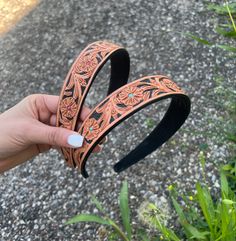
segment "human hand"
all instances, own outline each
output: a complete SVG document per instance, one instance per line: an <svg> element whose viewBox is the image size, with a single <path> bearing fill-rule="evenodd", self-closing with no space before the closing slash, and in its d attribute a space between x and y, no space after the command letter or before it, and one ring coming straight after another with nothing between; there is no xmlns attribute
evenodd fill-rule
<svg viewBox="0 0 236 241"><path fill-rule="evenodd" d="M76 132L71 131L64 128L55 127L56 123L56 114L59 97L50 95L35 94L27 97L10 109L0 115L0 173L16 166L32 158L40 153L48 151L51 147L69 147L76 148L82 146L83 138ZM90 112L89 108L83 107L79 120L83 121ZM93 151L97 152L102 148L98 145Z"/></svg>

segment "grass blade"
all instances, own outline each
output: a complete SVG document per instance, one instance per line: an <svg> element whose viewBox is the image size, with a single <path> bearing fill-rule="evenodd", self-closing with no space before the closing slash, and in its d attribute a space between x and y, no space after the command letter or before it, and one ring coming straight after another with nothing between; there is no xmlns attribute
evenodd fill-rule
<svg viewBox="0 0 236 241"><path fill-rule="evenodd" d="M186 218L184 213L181 207L175 199L175 198L172 197L172 201L176 211L179 217L181 225L182 225L185 230L188 237L190 239L204 240L206 239L206 235L210 234L209 233L208 231L202 232L201 232L196 228L189 223Z"/></svg>
<svg viewBox="0 0 236 241"><path fill-rule="evenodd" d="M230 133L227 134L227 139L232 142L236 144L236 134Z"/></svg>
<svg viewBox="0 0 236 241"><path fill-rule="evenodd" d="M72 224L80 222L93 222L104 225L110 225L110 223L106 220L98 216L90 214L80 214L70 219L65 223L68 224Z"/></svg>
<svg viewBox="0 0 236 241"><path fill-rule="evenodd" d="M235 203L236 203L236 202L233 201L229 199L223 199L222 201L224 204L231 205Z"/></svg>
<svg viewBox="0 0 236 241"><path fill-rule="evenodd" d="M213 44L206 40L198 37L189 33L186 33L185 35L190 37L200 43L204 44L205 45L212 46Z"/></svg>
<svg viewBox="0 0 236 241"><path fill-rule="evenodd" d="M137 235L139 240L146 241L151 241L148 237L146 231L142 229L139 229L138 231L138 235Z"/></svg>
<svg viewBox="0 0 236 241"><path fill-rule="evenodd" d="M231 10L230 10L228 1L226 1L226 7L231 21L235 31L236 33L236 26L233 18L231 12Z"/></svg>
<svg viewBox="0 0 236 241"><path fill-rule="evenodd" d="M236 52L236 47L234 47L227 45L222 45L216 44L215 46L227 51L234 52Z"/></svg>
<svg viewBox="0 0 236 241"><path fill-rule="evenodd" d="M95 196L92 196L92 202L94 203L98 210L104 213L105 213L105 210L102 206L102 205Z"/></svg>
<svg viewBox="0 0 236 241"><path fill-rule="evenodd" d="M209 10L212 10L219 14L223 14L224 15L228 14L228 11L226 6L217 4L209 4L208 7ZM236 12L236 3L232 3L228 5L230 10L231 14L235 14Z"/></svg>
<svg viewBox="0 0 236 241"><path fill-rule="evenodd" d="M232 29L232 28L228 30L225 29L220 27L217 27L216 30L217 33L229 38L236 38L236 34L235 30Z"/></svg>
<svg viewBox="0 0 236 241"><path fill-rule="evenodd" d="M199 203L205 218L209 227L211 231L211 235L214 234L214 230L213 228L215 220L215 215L214 204L212 200L211 196L207 188L201 187L201 186L198 182L196 186L197 191L197 195L198 201Z"/></svg>
<svg viewBox="0 0 236 241"><path fill-rule="evenodd" d="M120 203L120 208L122 220L124 227L127 233L129 239L131 239L131 232L130 215L130 211L128 203L128 185L127 181L124 181L122 186L119 199Z"/></svg>
<svg viewBox="0 0 236 241"><path fill-rule="evenodd" d="M229 187L228 182L226 176L223 171L220 173L221 189L222 200L223 199L229 198L228 197L229 191Z"/></svg>

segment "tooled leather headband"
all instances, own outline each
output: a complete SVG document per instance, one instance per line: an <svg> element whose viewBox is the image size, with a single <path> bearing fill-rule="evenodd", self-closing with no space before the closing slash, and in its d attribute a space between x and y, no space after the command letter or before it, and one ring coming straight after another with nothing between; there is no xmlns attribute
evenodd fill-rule
<svg viewBox="0 0 236 241"><path fill-rule="evenodd" d="M99 71L109 59L111 63L111 76L107 95L127 83L128 79L130 63L128 52L122 47L106 41L97 41L87 46L78 57L73 64L65 80L61 91L57 113L57 126L66 128L74 131L85 99L90 87ZM71 166L76 167L76 163L73 161L72 148L60 148L68 165Z"/></svg>
<svg viewBox="0 0 236 241"><path fill-rule="evenodd" d="M148 105L166 98L171 98L171 102L167 111L161 122L157 126L148 136L147 138L125 157L114 166L115 171L119 172L139 161L159 147L171 137L181 126L185 121L190 111L190 101L187 95L173 82L165 76L149 76L137 80L125 85L114 91L93 109L84 121L78 131L84 138L84 142L82 147L77 149L70 149L66 151L66 160L68 160L68 152L71 163L78 167L84 177L89 177L85 169L85 163L93 149L113 128L133 114ZM63 101L63 97L59 105L59 114L61 113L61 109L65 108ZM61 95L65 96L64 91Z"/></svg>

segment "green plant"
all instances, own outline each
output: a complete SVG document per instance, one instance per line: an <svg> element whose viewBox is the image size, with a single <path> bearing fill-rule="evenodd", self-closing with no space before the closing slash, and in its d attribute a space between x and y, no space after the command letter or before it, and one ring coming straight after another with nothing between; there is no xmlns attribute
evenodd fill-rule
<svg viewBox="0 0 236 241"><path fill-rule="evenodd" d="M122 221L125 232L107 215L105 210L100 203L94 196L92 200L96 206L99 211L103 214L102 217L96 215L90 214L80 214L72 218L68 221L67 220L66 224L71 224L81 222L92 222L96 223L110 227L113 231L109 232L109 239L112 240L117 240L118 236L119 238L120 236L121 240L127 241L131 240L132 231L130 219L130 211L128 203L128 186L127 181L125 181L122 186L119 198L119 200L121 216Z"/></svg>
<svg viewBox="0 0 236 241"><path fill-rule="evenodd" d="M224 5L214 4L209 4L208 7L209 10L212 10L219 14L223 15L225 22L216 27L216 32L219 34L226 37L232 38L236 38L236 25L234 19L234 15L236 15L236 3L233 3L229 4L226 0ZM213 43L209 41L194 35L190 33L185 34L198 42L211 47L217 47L225 50L231 52L235 53L236 51L236 47L230 45L224 44ZM226 18L228 16L229 20Z"/></svg>
<svg viewBox="0 0 236 241"><path fill-rule="evenodd" d="M128 203L128 184L125 180L122 185L121 190L119 197L119 204L123 229L113 220L110 218L101 204L94 196L91 201L96 205L97 209L102 213L102 216L95 215L91 214L81 214L77 215L66 222L67 225L76 223L85 222L89 222L96 223L102 225L107 226L111 229L103 231L109 240L120 240L129 241L133 240L144 241L156 241L162 239L162 235L158 236L149 237L147 230L140 228L136 230L132 230L130 216L130 211ZM174 232L169 229L163 225L162 226L161 221L157 224L165 234L169 233L173 239L175 236ZM154 213L155 218L152 222L154 223L157 218L155 215L157 212ZM148 203L149 207L154 207L153 204L149 204ZM177 238L173 240L178 240L176 235Z"/></svg>
<svg viewBox="0 0 236 241"><path fill-rule="evenodd" d="M236 127L235 129L236 116L235 89L230 88L223 83L224 78L225 77L221 75L216 78L216 86L214 89L214 95L212 99L210 96L209 100L212 101L228 113L227 128L225 135L223 139L223 143L230 141L234 144L233 145L234 151L236 146ZM208 9L213 11L218 14L223 21L223 23L220 23L216 28L216 32L220 35L233 39L236 39L236 26L235 22L236 12L236 3L229 3L225 0L225 4L209 4ZM236 192L236 157L234 153L234 156L223 168L227 177L228 177L229 184L233 191ZM233 46L218 44L213 43L209 41L188 33L187 35L199 42L210 47L218 47L231 52L234 53L236 52L236 48ZM225 122L224 118L221 120L214 120L215 125L224 126ZM225 101L217 101L215 96L220 96ZM226 131L221 129L223 128L218 128L222 133Z"/></svg>
<svg viewBox="0 0 236 241"><path fill-rule="evenodd" d="M215 4L208 4L208 9L211 10L212 10L219 14L223 15L227 15L229 10L228 9L229 7L231 14L236 14L236 3L234 3L228 4L227 2L228 7L223 5Z"/></svg>
<svg viewBox="0 0 236 241"><path fill-rule="evenodd" d="M106 234L110 240L118 240L119 238L122 240L129 241L133 240L134 236L138 238L137 240L148 241L162 240L173 241L179 241L183 239L187 240L222 241L234 241L236 237L236 196L229 186L225 173L221 170L221 197L215 201L210 192L209 187L205 184L200 184L199 181L196 185L196 194L191 196L187 195L179 196L176 188L172 185L168 188L172 202L174 208L178 217L178 221L182 228L182 232L179 229L178 233L167 227L162 217L162 212L154 203L146 203L145 207L142 208L141 215L143 220L155 229L159 233L154 236L149 237L149 228L145 229L140 229L135 232L131 229L130 211L128 203L128 185L126 181L123 184L121 190L119 199L122 223L123 223L124 232L115 221L109 218L101 204L96 198L93 198L93 202L103 215L102 217L91 214L80 214L70 219L66 224L71 224L81 222L92 222L107 226L111 228ZM181 205L178 200L183 200Z"/></svg>
<svg viewBox="0 0 236 241"><path fill-rule="evenodd" d="M221 168L224 170L227 177L229 181L229 184L232 190L236 193L236 155L228 162L229 163L225 165ZM235 148L236 146L236 134L232 133L228 133L228 138L233 144Z"/></svg>
<svg viewBox="0 0 236 241"><path fill-rule="evenodd" d="M202 185L199 181L196 185L196 194L188 195L180 195L176 188L176 185L170 185L168 189L173 206L177 214L178 220L181 226L182 231L179 229L177 234L172 230L166 227L162 221L159 210L153 203L148 203L144 209L144 213L143 215L161 234L162 239L170 241L171 240L176 241L184 239L185 240L198 240L211 241L215 240L228 241L232 241L236 240L236 196L227 179L229 170L229 165L223 167L220 172L221 190L221 196L217 198L211 195L210 189L206 183L205 166L206 160L204 151L201 151L199 155L199 159L202 169L202 174L204 181Z"/></svg>
<svg viewBox="0 0 236 241"><path fill-rule="evenodd" d="M148 204L145 212L145 216L149 222L153 224L158 231L162 233L163 240L168 240L178 241L183 239L187 240L222 241L235 241L236 237L236 197L234 192L230 188L224 172L221 172L221 197L217 201L213 201L213 197L211 196L209 188L206 184L204 185L197 183L196 186L196 194L193 196L180 196L174 187L169 188L173 205L178 217L178 220L182 228L182 234L178 232L178 235L172 230L164 226L161 222L157 210L159 209L153 204ZM181 198L183 204L181 206L177 200Z"/></svg>

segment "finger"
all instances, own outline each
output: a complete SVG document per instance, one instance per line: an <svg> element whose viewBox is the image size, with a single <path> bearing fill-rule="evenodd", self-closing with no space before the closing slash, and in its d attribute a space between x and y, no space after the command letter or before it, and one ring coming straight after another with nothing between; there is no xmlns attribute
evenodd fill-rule
<svg viewBox="0 0 236 241"><path fill-rule="evenodd" d="M95 153L101 152L103 148L103 146L101 145L97 145L93 150L92 152Z"/></svg>
<svg viewBox="0 0 236 241"><path fill-rule="evenodd" d="M53 114L56 114L57 112L58 103L59 99L59 96L51 95L42 95L44 101L44 105L45 104L47 109Z"/></svg>
<svg viewBox="0 0 236 241"><path fill-rule="evenodd" d="M56 120L57 118L55 114L53 114L50 118L49 124L52 126L56 126Z"/></svg>
<svg viewBox="0 0 236 241"><path fill-rule="evenodd" d="M77 133L73 131L64 128L56 127L52 127L44 124L40 122L37 122L28 127L28 130L25 137L28 142L34 144L32 143L39 144L47 144L53 146L68 147L77 148L82 146L83 142L83 137Z"/></svg>
<svg viewBox="0 0 236 241"><path fill-rule="evenodd" d="M79 119L82 121L84 121L91 111L91 109L85 106L83 106Z"/></svg>

